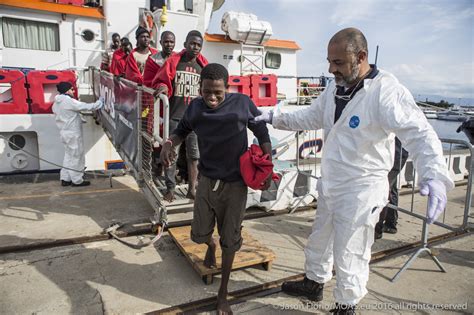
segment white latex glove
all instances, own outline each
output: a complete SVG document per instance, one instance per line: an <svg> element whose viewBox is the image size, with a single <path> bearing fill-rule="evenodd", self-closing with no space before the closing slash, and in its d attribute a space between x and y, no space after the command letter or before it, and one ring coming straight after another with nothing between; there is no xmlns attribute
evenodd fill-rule
<svg viewBox="0 0 474 315"><path fill-rule="evenodd" d="M269 110L264 112L260 115L254 118L255 123L256 122L263 121L270 124L272 123L273 115L273 110Z"/></svg>
<svg viewBox="0 0 474 315"><path fill-rule="evenodd" d="M439 180L433 179L425 182L420 185L420 194L423 196L428 196L428 207L426 217L427 215L427 223L429 224L433 223L444 210L446 206L447 202L447 197L446 188L443 182Z"/></svg>

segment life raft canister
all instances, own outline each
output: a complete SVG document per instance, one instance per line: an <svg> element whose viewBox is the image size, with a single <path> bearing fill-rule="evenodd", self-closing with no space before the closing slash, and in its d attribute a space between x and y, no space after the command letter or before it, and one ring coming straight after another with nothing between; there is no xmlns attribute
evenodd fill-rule
<svg viewBox="0 0 474 315"><path fill-rule="evenodd" d="M0 114L28 114L29 110L27 99L28 98L26 89L25 84L26 83L25 76L20 70L12 70L0 69L0 84L4 85L6 84L10 84L10 88L0 92Z"/></svg>
<svg viewBox="0 0 474 315"><path fill-rule="evenodd" d="M31 112L34 114L45 114L52 113L52 106L54 102L54 97L58 94L56 86L59 83L65 81L71 83L75 89L75 93L74 95L77 99L76 73L71 70L46 70L48 71L33 70L28 73L26 78L29 85L29 94L31 101Z"/></svg>

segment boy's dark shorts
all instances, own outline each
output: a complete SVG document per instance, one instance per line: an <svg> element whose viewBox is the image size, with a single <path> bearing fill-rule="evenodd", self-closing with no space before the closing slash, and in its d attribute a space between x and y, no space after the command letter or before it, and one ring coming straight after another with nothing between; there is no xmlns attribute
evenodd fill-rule
<svg viewBox="0 0 474 315"><path fill-rule="evenodd" d="M199 160L200 156L198 145L198 141L197 136L194 132L192 132L186 137L185 141L186 149L186 158L189 160Z"/></svg>
<svg viewBox="0 0 474 315"><path fill-rule="evenodd" d="M197 136L194 131L193 131L189 133L184 142L184 144L186 147L186 158L189 160L199 160L200 156L198 145L198 141ZM171 133L176 129L179 123L179 120L171 119L169 121L169 129ZM175 152L178 153L181 144L175 147Z"/></svg>
<svg viewBox="0 0 474 315"><path fill-rule="evenodd" d="M216 221L220 240L220 244L223 252L229 253L233 253L239 250L242 244L241 229L242 221L245 213L247 197L247 187L242 180L234 182L225 182L218 180L214 180L201 175L197 188L194 204L194 215L191 227L191 239L197 243L205 243L209 241L212 236Z"/></svg>

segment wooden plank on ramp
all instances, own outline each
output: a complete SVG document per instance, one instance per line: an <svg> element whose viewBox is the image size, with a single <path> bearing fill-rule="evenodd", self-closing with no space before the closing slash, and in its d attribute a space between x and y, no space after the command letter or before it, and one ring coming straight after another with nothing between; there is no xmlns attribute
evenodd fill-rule
<svg viewBox="0 0 474 315"><path fill-rule="evenodd" d="M221 273L221 262L222 252L218 241L217 243L216 256L217 268L212 269L208 268L203 265L204 258L207 250L207 245L203 244L197 244L192 241L190 237L191 226L184 226L169 229L169 233L178 246L181 251L206 284L211 284L213 280L213 276ZM264 246L243 229L242 231L243 243L241 249L236 253L233 265L232 270L254 266L261 265L265 270L269 270L274 259L275 255L272 250ZM218 240L217 228L213 236Z"/></svg>

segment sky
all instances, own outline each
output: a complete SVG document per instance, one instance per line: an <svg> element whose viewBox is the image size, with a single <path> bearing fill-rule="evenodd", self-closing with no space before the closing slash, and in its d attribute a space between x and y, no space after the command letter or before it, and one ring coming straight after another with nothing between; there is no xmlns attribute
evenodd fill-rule
<svg viewBox="0 0 474 315"><path fill-rule="evenodd" d="M377 66L394 74L412 93L417 100L429 99L437 101L444 99L459 105L474 105L474 0L227 0L220 9L214 12L208 33L224 33L220 28L220 19L225 12L234 11L257 14L259 20L271 22L273 34L272 38L279 39L294 40L303 49L297 52L298 76L318 76L323 73L329 76L327 59L327 42L336 32L347 27L356 27L364 33L368 41L369 49L369 62L374 63L377 44L379 48Z"/></svg>

